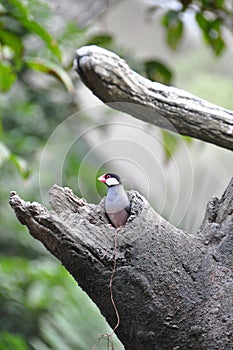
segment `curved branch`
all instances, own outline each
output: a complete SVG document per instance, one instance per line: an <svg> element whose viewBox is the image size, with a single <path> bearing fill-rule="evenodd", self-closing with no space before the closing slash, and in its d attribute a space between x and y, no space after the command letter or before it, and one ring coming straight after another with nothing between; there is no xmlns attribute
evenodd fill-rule
<svg viewBox="0 0 233 350"><path fill-rule="evenodd" d="M82 80L91 91L105 103L113 108L130 114L133 116L142 120L178 133L200 139L228 149L233 150L233 112L215 105L197 97L185 91L172 87L153 82L141 76L129 68L127 64L115 54L109 51L96 46L86 46L77 50L77 56L74 64L76 69Z"/></svg>
<svg viewBox="0 0 233 350"><path fill-rule="evenodd" d="M116 332L126 349L143 350L197 349L204 350L230 349L232 330L232 290L233 286L232 269L232 251L227 244L232 248L233 202L233 179L221 199L215 199L210 202L199 235L190 235L174 227L155 212L144 198L135 191L129 192L132 213L126 225L117 231L116 272L113 282L113 295L120 317L120 325ZM13 191L10 196L10 203L21 223L27 225L31 235L42 242L47 249L59 259L98 306L112 327L116 326L116 317L110 296L109 284L115 262L113 253L116 234L115 229L109 226L104 214L103 201L98 205L90 204L74 195L71 190L54 185L50 191L50 202L53 212L37 203L26 202Z"/></svg>

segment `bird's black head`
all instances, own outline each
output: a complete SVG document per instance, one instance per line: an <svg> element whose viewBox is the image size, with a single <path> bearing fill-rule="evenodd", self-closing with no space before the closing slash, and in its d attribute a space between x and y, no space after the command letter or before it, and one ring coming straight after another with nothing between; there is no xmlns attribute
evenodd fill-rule
<svg viewBox="0 0 233 350"><path fill-rule="evenodd" d="M104 183L109 187L114 186L121 184L121 181L119 176L113 173L107 173L105 174L104 174L98 178L98 180Z"/></svg>

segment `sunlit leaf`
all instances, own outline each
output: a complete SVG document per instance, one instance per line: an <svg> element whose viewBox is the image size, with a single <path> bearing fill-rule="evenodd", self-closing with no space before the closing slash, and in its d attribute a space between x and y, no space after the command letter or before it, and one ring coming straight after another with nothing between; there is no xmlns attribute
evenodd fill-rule
<svg viewBox="0 0 233 350"><path fill-rule="evenodd" d="M35 70L49 74L54 76L60 80L66 87L67 89L70 93L74 92L74 87L71 79L67 73L62 67L55 63L51 61L45 59L34 57L27 57L26 56L25 61L29 67Z"/></svg>
<svg viewBox="0 0 233 350"><path fill-rule="evenodd" d="M16 75L14 71L13 72L13 67L7 62L0 61L0 92L7 92L11 87L15 81L16 79Z"/></svg>

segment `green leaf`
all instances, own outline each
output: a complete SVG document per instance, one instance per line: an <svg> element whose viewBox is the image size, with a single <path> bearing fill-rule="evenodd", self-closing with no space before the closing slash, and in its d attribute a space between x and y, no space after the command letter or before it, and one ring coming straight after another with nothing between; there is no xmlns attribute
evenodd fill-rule
<svg viewBox="0 0 233 350"><path fill-rule="evenodd" d="M163 143L163 147L165 156L165 160L168 161L173 156L177 149L179 144L183 141L184 142L188 145L192 144L193 140L193 138L188 136L181 135L177 135L168 131L164 130L161 130Z"/></svg>
<svg viewBox="0 0 233 350"><path fill-rule="evenodd" d="M24 21L23 19L22 23L27 29L36 34L43 40L49 49L51 53L55 55L61 63L61 53L57 43L55 39L42 27L36 22L34 21Z"/></svg>
<svg viewBox="0 0 233 350"><path fill-rule="evenodd" d="M165 160L168 161L174 154L178 146L179 141L177 135L176 135L164 130L161 130L162 133L163 147L165 155Z"/></svg>
<svg viewBox="0 0 233 350"><path fill-rule="evenodd" d="M86 45L95 45L103 47L106 47L112 44L113 40L112 36L107 34L100 34L95 36L94 36L87 41Z"/></svg>
<svg viewBox="0 0 233 350"><path fill-rule="evenodd" d="M21 17L28 18L30 14L26 6L22 4L24 3L23 2L19 0L8 0L8 4L5 4L5 5L8 11L8 6L10 5L12 6L11 10L15 12L14 13L21 16Z"/></svg>
<svg viewBox="0 0 233 350"><path fill-rule="evenodd" d="M4 162L5 160L9 159L11 153L9 149L4 143L0 142L0 167Z"/></svg>
<svg viewBox="0 0 233 350"><path fill-rule="evenodd" d="M217 56L218 56L224 51L225 47L225 43L223 39L219 36L220 37L217 37L213 40L211 40L211 46L213 50L216 55Z"/></svg>
<svg viewBox="0 0 233 350"><path fill-rule="evenodd" d="M60 62L61 60L61 53L58 45L57 42L40 24L33 20L33 15L29 11L26 6L24 6L23 2L19 0L8 0L8 2L12 5L14 9L14 13L11 13L21 24L23 26L31 32L39 36L44 42L47 46L51 53L57 57Z"/></svg>
<svg viewBox="0 0 233 350"><path fill-rule="evenodd" d="M225 0L215 0L216 6L218 8L224 8Z"/></svg>
<svg viewBox="0 0 233 350"><path fill-rule="evenodd" d="M19 37L12 33L8 31L5 31L0 29L0 39L4 45L5 45L11 48L11 49L14 53L14 57L13 58L15 62L15 64L14 66L16 70L19 70L22 64L23 45L22 42Z"/></svg>
<svg viewBox="0 0 233 350"><path fill-rule="evenodd" d="M72 93L74 92L74 87L71 79L67 73L62 67L55 63L51 61L45 59L34 57L25 57L25 61L28 66L33 69L42 72L52 75L59 79L66 87L69 92Z"/></svg>
<svg viewBox="0 0 233 350"><path fill-rule="evenodd" d="M0 349L9 350L27 350L29 349L25 341L21 336L14 334L12 334L7 332L3 332L1 333L0 334Z"/></svg>
<svg viewBox="0 0 233 350"><path fill-rule="evenodd" d="M179 12L170 10L172 11L169 11L163 16L162 21L163 26L166 28L167 32L167 42L171 49L175 50L177 47L181 39L183 32L183 23L181 19L180 18Z"/></svg>
<svg viewBox="0 0 233 350"><path fill-rule="evenodd" d="M9 158L10 161L14 164L22 178L25 180L30 176L32 170L29 167L27 162L22 158L13 154L11 154Z"/></svg>
<svg viewBox="0 0 233 350"><path fill-rule="evenodd" d="M167 41L171 49L176 50L177 47L179 43L182 36L183 30L183 22L180 20L179 19L176 23L176 25L172 26L168 29L167 37Z"/></svg>
<svg viewBox="0 0 233 350"><path fill-rule="evenodd" d="M216 56L218 56L222 53L225 48L225 43L222 37L221 30L221 23L220 19L207 19L204 15L203 13L197 13L196 16L197 23L198 23L203 33L204 40L209 44Z"/></svg>
<svg viewBox="0 0 233 350"><path fill-rule="evenodd" d="M188 136L181 135L182 138L187 145L188 145L192 144L194 139L192 137Z"/></svg>
<svg viewBox="0 0 233 350"><path fill-rule="evenodd" d="M207 31L208 29L208 22L205 17L204 17L202 13L197 13L196 16L196 20L199 25L199 26L202 30L203 31Z"/></svg>
<svg viewBox="0 0 233 350"><path fill-rule="evenodd" d="M170 84L173 76L172 72L167 66L160 62L151 60L152 61L148 61L144 62L144 68L147 76L150 80L159 82L165 84Z"/></svg>
<svg viewBox="0 0 233 350"><path fill-rule="evenodd" d="M202 8L205 9L211 10L215 9L219 9L217 10L224 8L224 6L225 0L202 0Z"/></svg>
<svg viewBox="0 0 233 350"><path fill-rule="evenodd" d="M5 63L0 61L0 92L7 92L11 87L15 81L16 79L16 75L14 71L13 72L13 67L7 62Z"/></svg>

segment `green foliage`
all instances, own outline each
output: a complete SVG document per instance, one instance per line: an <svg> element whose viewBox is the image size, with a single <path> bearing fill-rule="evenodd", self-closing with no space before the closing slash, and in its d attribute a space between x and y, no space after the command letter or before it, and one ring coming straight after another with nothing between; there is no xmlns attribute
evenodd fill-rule
<svg viewBox="0 0 233 350"><path fill-rule="evenodd" d="M0 293L0 350L55 349L74 349L85 350L94 346L98 338L98 334L107 332L106 323L100 315L98 310L59 264L45 254L44 250L34 241L24 234L24 230L13 217L13 214L6 205L9 191L19 186L21 193L27 191L27 183L31 184L28 199L34 200L39 197L38 183L34 186L32 180L33 170L38 169L37 158L57 124L64 120L64 116L73 114L72 95L74 91L72 80L62 65L62 50L72 48L70 62L72 62L74 46L86 45L89 36L85 37L85 30L81 29L74 23L68 23L62 32L57 32L57 39L46 30L46 19L52 20L53 15L49 7L42 1L26 1L10 0L1 2L0 33L0 90L5 93L0 96L0 166L1 170L0 185L1 242L0 275L1 284ZM81 160L81 149L74 155L78 167ZM68 169L67 183L73 182ZM75 173L75 168L71 162L70 167ZM41 84L45 77L52 77ZM66 62L67 67L71 68L72 64ZM69 97L63 87L69 92ZM88 150L84 141L84 148ZM72 36L73 42L69 42Z"/></svg>
<svg viewBox="0 0 233 350"><path fill-rule="evenodd" d="M162 21L162 25L166 28L167 34L167 42L170 48L174 50L176 50L179 43L182 37L183 31L183 23L180 17L180 13L177 11L169 11L163 16Z"/></svg>
<svg viewBox="0 0 233 350"><path fill-rule="evenodd" d="M29 349L25 341L21 336L13 334L7 332L4 332L0 333L0 349L3 350L27 350Z"/></svg>
<svg viewBox="0 0 233 350"><path fill-rule="evenodd" d="M27 162L22 158L18 156L14 155L16 154L11 154L9 158L9 159L16 168L23 179L26 180L30 175L32 170L29 166Z"/></svg>
<svg viewBox="0 0 233 350"><path fill-rule="evenodd" d="M179 144L179 138L176 134L169 132L165 130L162 130L161 133L162 133L163 147L165 156L165 160L167 161L172 157L176 150Z"/></svg>
<svg viewBox="0 0 233 350"><path fill-rule="evenodd" d="M7 161L12 163L24 179L27 179L31 173L31 169L26 159L30 149L32 154L33 147L37 150L39 142L41 145L41 132L44 124L44 131L49 132L47 119L45 116L47 105L39 111L37 101L39 97L36 92L32 94L33 88L27 80L28 68L45 73L56 78L61 81L70 93L74 91L72 80L61 65L62 54L56 39L46 30L44 25L40 24L36 19L36 9L38 13L38 5L35 9L31 4L40 5L41 10L46 5L40 1L24 2L18 0L0 1L0 10L1 14L0 19L0 92L6 93L9 92L5 101L3 98L0 110L3 129L0 147L0 167L5 166ZM36 42L36 46L41 49L37 51L33 45L28 45L28 40L35 40L39 38L41 42ZM33 132L32 123L32 119L36 125L34 139L32 136ZM28 128L28 139L21 138L25 133L25 128ZM43 119L38 124L38 116L44 114ZM22 97L21 104L19 100L20 93ZM46 6L46 11L49 12L49 7ZM12 89L17 84L17 90ZM28 124L27 114L30 120ZM35 104L33 109L33 99ZM20 129L16 127L20 124Z"/></svg>
<svg viewBox="0 0 233 350"><path fill-rule="evenodd" d="M6 62L13 59L13 63L12 67L17 71L21 68L22 62L21 58L23 54L23 46L22 42L18 36L12 32L8 31L8 29L6 28L1 28L0 30L1 50L3 60L5 59Z"/></svg>
<svg viewBox="0 0 233 350"><path fill-rule="evenodd" d="M153 60L144 62L144 65L147 78L153 81L156 81L166 85L171 84L172 79L173 75L172 71L168 68L165 64L158 61L151 61Z"/></svg>
<svg viewBox="0 0 233 350"><path fill-rule="evenodd" d="M41 26L38 22L34 20L34 14L31 10L29 1L24 3L19 0L8 0L8 2L4 4L4 19L3 24L5 24L5 29L9 31L12 25L17 27L17 32L21 32L26 31L26 33L31 33L37 35L46 45L50 51L52 55L56 57L61 62L61 52L59 47L55 39L45 30L43 26Z"/></svg>
<svg viewBox="0 0 233 350"><path fill-rule="evenodd" d="M4 162L5 160L9 159L10 155L10 151L6 145L1 142L0 143L0 168L1 166Z"/></svg>
<svg viewBox="0 0 233 350"><path fill-rule="evenodd" d="M152 4L149 8L149 12L154 12L161 8L163 9L162 21L161 22L166 31L166 41L168 45L172 50L176 50L183 36L185 23L184 18L185 13L196 13L196 21L203 34L203 37L208 46L212 49L214 54L218 57L224 51L226 44L222 29L229 26L233 19L233 14L232 7L228 6L227 1L221 0L179 0L176 3L177 10L171 9L172 6L169 1L161 2L161 4L155 0L155 5Z"/></svg>
<svg viewBox="0 0 233 350"><path fill-rule="evenodd" d="M180 136L176 134L166 130L161 130L162 136L163 146L165 162L168 162L173 156L177 150L180 144L184 142L185 143L188 145L190 145L193 141L193 139L187 136Z"/></svg>
<svg viewBox="0 0 233 350"><path fill-rule="evenodd" d="M44 249L24 233L24 228L18 224L6 203L10 189L19 189L21 194L28 191L27 198L33 200L40 196L38 183L34 183L35 171L39 170L38 158L49 137L60 122L64 121L64 116L72 114L77 109L77 105L71 103L74 90L72 81L62 64L62 52L70 51L71 55L66 57L66 66L72 68L74 48L91 42L106 45L111 43L111 36L103 35L90 38L85 29L80 29L75 22L67 23L63 30L56 33L56 38L47 31L45 22L53 20L53 14L43 1L24 1L11 0L1 2L0 33L0 90L5 93L0 96L0 166L1 170L0 185L1 245L0 252L0 278L1 282L0 295L0 349L8 350L75 349L84 350L92 348L97 342L99 334L110 331L99 311L60 265L45 253ZM84 139L82 148L75 148L74 153L69 152L64 169L64 182L75 189L78 169L82 160L83 153L88 152L88 146ZM49 176L51 168L45 173Z"/></svg>
<svg viewBox="0 0 233 350"><path fill-rule="evenodd" d="M111 34L103 32L92 35L88 28L80 28L75 20L69 20L51 34L52 25L58 15L53 13L50 2L42 0L0 0L0 176L0 233L0 350L61 350L72 349L85 350L90 349L96 344L98 335L110 331L97 309L58 262L46 253L45 249L25 232L25 228L17 222L7 204L9 191L16 190L28 200L40 200L41 195L37 177L40 172L40 157L56 127L64 122L66 117L79 110L78 102L73 96L74 89L70 71L74 56L74 48L84 45L94 44L115 50L131 64L140 74L145 73L149 79L166 84L172 84L173 73L170 67L154 57L140 61L135 59L132 54L120 50ZM83 167L83 159L90 149L88 138L83 137L80 141L75 143L67 152L62 169L63 183L78 192L77 172L82 169L81 183L89 199L97 202L104 189L101 184L97 184L97 190L93 189L93 175L100 162L94 153ZM225 16L231 16L226 10L224 1L198 1L196 19L206 41L216 55L221 55L225 46L222 30L225 18L220 18L218 8ZM184 33L183 13L189 10L194 1L179 1L182 5L179 10L164 10L162 17L162 25L166 32L166 41L171 50L178 50ZM165 160L169 160L179 147L180 138L170 132L162 131ZM78 131L94 125L92 119L86 114L77 116ZM52 159L43 175L49 183L51 174L57 176L52 165L53 151L46 155ZM68 133L58 137L58 142L63 145L64 140L69 138L74 125L70 122ZM96 349L106 348L100 344ZM122 346L114 344L116 350ZM191 138L184 138L188 144Z"/></svg>
<svg viewBox="0 0 233 350"><path fill-rule="evenodd" d="M1 7L0 28L0 38L1 42L0 51L1 55L0 70L0 92L7 92L16 81L19 75L25 67L26 64L33 69L42 71L52 75L60 79L70 92L73 91L73 87L72 82L67 73L61 65L62 59L62 55L61 50L56 39L36 20L35 11L32 10L31 2L23 2L19 0L9 0L6 2L0 3ZM36 46L40 48L39 52L32 47L28 46L27 41L32 40L40 39L40 43L36 41ZM34 57L35 53L40 55L40 57ZM48 12L50 7L45 7Z"/></svg>
<svg viewBox="0 0 233 350"><path fill-rule="evenodd" d="M27 161L24 159L20 157L15 155L16 154L11 153L9 149L4 143L0 142L0 167L7 161L11 162L11 163L17 170L21 176L22 178L26 180L30 175L31 174L31 170Z"/></svg>
<svg viewBox="0 0 233 350"><path fill-rule="evenodd" d="M221 54L225 47L225 43L221 32L221 26L222 22L219 18L211 19L206 18L204 14L202 13L197 13L196 16L197 23L198 23L203 33L204 38L209 45L210 45L214 52L217 56Z"/></svg>
<svg viewBox="0 0 233 350"><path fill-rule="evenodd" d="M15 81L16 79L16 75L13 70L11 66L6 62L0 62L0 92L5 92L9 90Z"/></svg>
<svg viewBox="0 0 233 350"><path fill-rule="evenodd" d="M108 47L113 43L113 39L111 35L107 34L100 34L92 37L87 41L87 45L97 45L103 47Z"/></svg>
<svg viewBox="0 0 233 350"><path fill-rule="evenodd" d="M74 89L72 81L67 73L57 64L53 62L46 59L34 57L25 57L25 62L28 66L28 67L38 71L46 73L51 75L59 79L64 85L69 93L73 93Z"/></svg>
<svg viewBox="0 0 233 350"><path fill-rule="evenodd" d="M106 327L104 320L101 316L97 308L76 285L75 281L70 278L64 268L63 268L54 261L46 258L30 261L26 259L17 257L7 258L3 257L0 261L0 274L1 284L0 297L1 301L0 308L2 325L4 323L4 331L0 331L0 346L2 343L5 347L0 347L0 349L19 349L71 349L76 348L81 350L85 350L94 346L97 341L99 333L111 332Z"/></svg>

